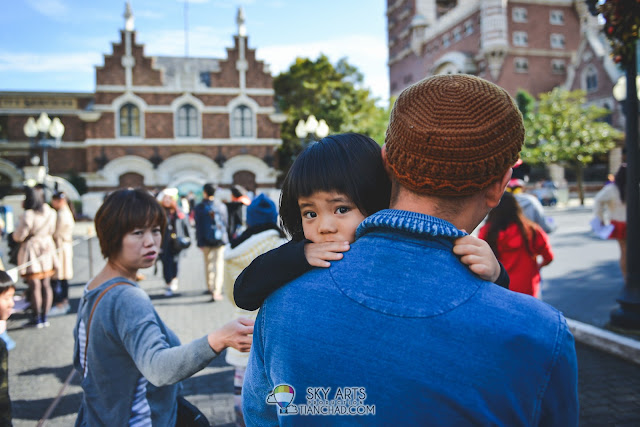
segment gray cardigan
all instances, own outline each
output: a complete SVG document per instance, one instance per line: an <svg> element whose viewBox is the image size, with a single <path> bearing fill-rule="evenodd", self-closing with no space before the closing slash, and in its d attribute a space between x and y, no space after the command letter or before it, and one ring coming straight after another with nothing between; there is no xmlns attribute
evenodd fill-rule
<svg viewBox="0 0 640 427"><path fill-rule="evenodd" d="M180 390L179 382L206 367L217 355L210 347L206 336L181 346L179 339L162 321L156 312L147 294L134 283L122 277L116 277L85 293L79 304L77 321L74 330L74 366L82 376L78 333L81 320L87 325L93 304L102 291L112 284L126 281L134 286L117 286L108 291L98 304L91 322L89 342L87 353L87 372L81 383L84 392L76 424L78 426L90 425L127 426L129 420L133 398L138 380L143 375L148 381L146 396L151 410L152 425L157 426L175 425L177 413L176 400Z"/></svg>

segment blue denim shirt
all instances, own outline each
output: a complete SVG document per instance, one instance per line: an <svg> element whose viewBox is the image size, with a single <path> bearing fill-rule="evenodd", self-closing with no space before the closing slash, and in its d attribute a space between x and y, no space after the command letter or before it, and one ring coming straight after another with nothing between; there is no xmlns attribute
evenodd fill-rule
<svg viewBox="0 0 640 427"><path fill-rule="evenodd" d="M325 269L316 268L275 292L263 304L255 325L253 344L243 390L243 411L247 425L442 425L550 425L567 426L578 425L577 364L573 338L561 313L533 297L512 292L476 277L452 253L453 239L465 234L448 222L429 216L406 211L384 210L364 220L357 230L358 239L340 261ZM287 410L298 414L281 414L275 402L287 393L268 396L278 384L291 386L295 392ZM344 399L347 388L355 399ZM352 410L369 413L353 416ZM345 411L352 415L335 415ZM310 412L325 415L306 415Z"/></svg>

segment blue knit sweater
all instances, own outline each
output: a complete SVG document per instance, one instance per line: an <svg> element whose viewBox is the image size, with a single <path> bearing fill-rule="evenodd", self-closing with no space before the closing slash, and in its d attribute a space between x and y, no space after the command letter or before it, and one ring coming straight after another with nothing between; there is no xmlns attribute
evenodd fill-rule
<svg viewBox="0 0 640 427"><path fill-rule="evenodd" d="M515 293L478 279L452 253L453 239L464 234L448 222L422 214L393 210L385 210L366 218L357 231L358 239L340 261L325 269L314 269L272 294L262 306L255 325L253 344L243 390L243 411L247 425L421 425L543 425L574 426L578 421L577 365L573 338L561 313L535 298ZM293 400L284 415L276 403L284 406L294 390ZM270 396L277 385L291 386L279 388ZM349 387L351 399L345 399ZM361 410L369 415L357 415Z"/></svg>

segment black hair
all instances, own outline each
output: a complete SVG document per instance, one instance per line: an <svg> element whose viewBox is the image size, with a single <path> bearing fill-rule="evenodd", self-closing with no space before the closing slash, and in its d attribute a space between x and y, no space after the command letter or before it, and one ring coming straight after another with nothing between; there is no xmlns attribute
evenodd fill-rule
<svg viewBox="0 0 640 427"><path fill-rule="evenodd" d="M11 278L8 273L7 274L4 270L0 270L0 295L4 294L7 290L11 289L15 289L15 284L14 282Z"/></svg>
<svg viewBox="0 0 640 427"><path fill-rule="evenodd" d="M26 186L24 187L25 197L23 208L26 210L31 209L35 211L42 212L45 201L44 190L45 188L41 185L33 187Z"/></svg>
<svg viewBox="0 0 640 427"><path fill-rule="evenodd" d="M619 191L621 201L625 204L626 194L626 176L627 164L623 163L620 167L615 176L615 180L614 181Z"/></svg>
<svg viewBox="0 0 640 427"><path fill-rule="evenodd" d="M167 221L164 209L150 193L143 189L118 189L107 196L95 215L95 228L103 256L107 259L118 254L122 247L122 241L125 235L135 229L154 226L158 226L164 236Z"/></svg>
<svg viewBox="0 0 640 427"><path fill-rule="evenodd" d="M214 184L210 183L206 183L203 187L203 191L207 197L212 196L215 194L215 188Z"/></svg>
<svg viewBox="0 0 640 427"><path fill-rule="evenodd" d="M347 133L328 136L312 144L296 158L283 182L280 204L280 213L283 228L296 242L304 239L301 215L298 203L299 197L307 197L318 191L335 191L344 194L350 198L364 216L368 216L378 211L389 207L391 183L383 164L380 147L372 138L356 133Z"/></svg>

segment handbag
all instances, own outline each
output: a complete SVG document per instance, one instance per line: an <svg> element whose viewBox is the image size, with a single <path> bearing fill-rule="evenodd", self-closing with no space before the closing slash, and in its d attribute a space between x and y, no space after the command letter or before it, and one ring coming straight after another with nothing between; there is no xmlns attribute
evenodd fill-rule
<svg viewBox="0 0 640 427"><path fill-rule="evenodd" d="M197 407L181 396L177 396L177 406L178 404L177 412L176 427L210 427L210 424L205 416Z"/></svg>
<svg viewBox="0 0 640 427"><path fill-rule="evenodd" d="M171 244L171 251L174 255L178 253L185 249L189 248L191 244L191 239L188 237L178 236L173 232L170 237L171 239L170 246Z"/></svg>
<svg viewBox="0 0 640 427"><path fill-rule="evenodd" d="M8 256L8 263L18 266L18 254L21 244L13 240L13 232L7 235L7 244L9 249Z"/></svg>

